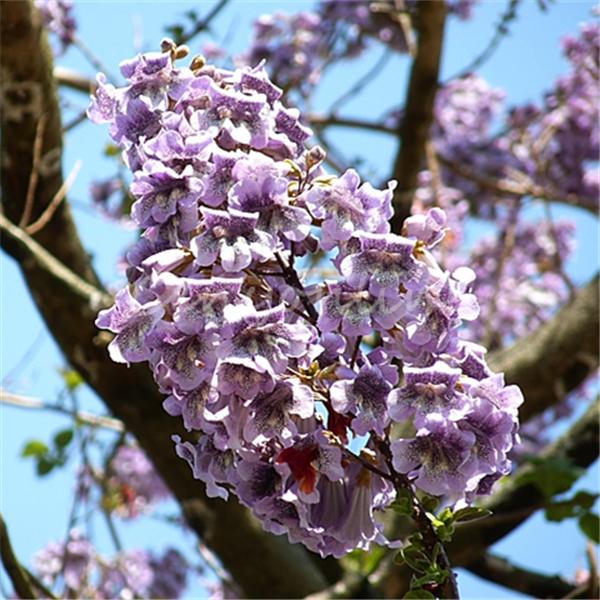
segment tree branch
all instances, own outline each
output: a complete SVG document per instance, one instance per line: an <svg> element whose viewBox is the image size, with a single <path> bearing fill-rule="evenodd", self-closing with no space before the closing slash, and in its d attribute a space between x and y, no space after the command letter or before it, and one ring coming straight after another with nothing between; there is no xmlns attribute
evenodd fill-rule
<svg viewBox="0 0 600 600"><path fill-rule="evenodd" d="M69 288L70 293L78 296L80 300L87 302L92 309L96 311L102 307L106 307L112 304L112 297L89 283L68 268L51 254L24 231L9 221L0 212L0 231L3 235L0 239L0 246L8 253L17 260L23 268L32 267L44 270L48 277L55 281L57 286Z"/></svg>
<svg viewBox="0 0 600 600"><path fill-rule="evenodd" d="M578 291L573 300L559 310L555 316L530 335L515 342L512 346L494 353L490 357L490 364L493 370L505 373L506 382L519 385L526 399L520 410L520 419L525 421L562 400L566 394L582 383L598 366L599 326L599 278L597 274L586 286Z"/></svg>
<svg viewBox="0 0 600 600"><path fill-rule="evenodd" d="M95 81L73 70L60 66L55 66L53 71L54 77L59 85L88 94L93 94L97 86Z"/></svg>
<svg viewBox="0 0 600 600"><path fill-rule="evenodd" d="M536 572L516 566L506 559L487 552L480 558L467 566L468 570L484 579L537 598L562 598L576 590L576 586L557 575L552 576Z"/></svg>
<svg viewBox="0 0 600 600"><path fill-rule="evenodd" d="M90 305L89 298L66 283L40 256L49 257L32 248L31 242L8 224L6 230L15 234L11 237L3 235L2 244L18 262L33 298L48 328L69 362L95 391L111 411L137 439L181 505L190 525L217 555L248 597L302 597L326 587L328 581L317 562L310 561L309 553L299 546L292 546L283 538L265 533L248 511L235 501L227 502L206 497L203 484L193 479L188 464L176 458L170 436L174 433L187 436L179 421L168 416L162 408L162 398L148 369L137 364L128 369L111 361L105 348L111 336L99 335L94 325L97 310ZM35 221L46 209L62 185L60 162L62 152L61 123L51 56L39 16L31 1L20 0L1 4L0 32L3 90L1 152L2 156L1 181L5 215L9 221L17 222L20 218L32 168L32 149L40 114L48 115L42 143L42 167L33 203L32 217ZM66 202L62 202L44 228L32 237L64 268L95 289L102 289L79 238Z"/></svg>
<svg viewBox="0 0 600 600"><path fill-rule="evenodd" d="M34 592L29 579L25 570L16 557L11 544L6 526L1 514L0 515L0 553L4 567L14 587L15 591L19 598L29 599L39 597Z"/></svg>
<svg viewBox="0 0 600 600"><path fill-rule="evenodd" d="M81 423L93 427L99 427L108 429L119 432L124 432L125 430L123 423L116 419L95 414L84 411L74 411L57 404L50 404L39 399L12 393L0 388L0 403L21 408L46 410L56 412L68 416Z"/></svg>
<svg viewBox="0 0 600 600"><path fill-rule="evenodd" d="M400 139L400 147L396 157L391 177L399 182L393 198L395 212L392 222L392 231L400 232L404 220L410 213L410 209L425 154L425 149L434 115L434 104L438 85L439 71L442 51L446 8L445 2L419 2L416 6L416 18L414 23L418 33L417 53L412 65L404 113L397 132Z"/></svg>
<svg viewBox="0 0 600 600"><path fill-rule="evenodd" d="M49 589L40 581L30 573L28 569L19 562L13 550L7 528L0 512L0 555L2 563L13 585L15 591L19 598L28 599L41 597L53 599L56 598ZM38 589L43 595L34 594L34 589Z"/></svg>

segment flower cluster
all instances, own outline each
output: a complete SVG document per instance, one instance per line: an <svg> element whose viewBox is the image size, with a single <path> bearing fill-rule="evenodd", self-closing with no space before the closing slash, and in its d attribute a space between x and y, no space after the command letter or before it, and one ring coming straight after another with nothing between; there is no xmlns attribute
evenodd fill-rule
<svg viewBox="0 0 600 600"><path fill-rule="evenodd" d="M36 574L48 585L53 586L61 577L65 586L65 597L83 597L98 600L117 598L180 598L186 589L189 566L179 551L169 547L161 556L151 554L141 550L124 551L110 558L101 556L89 540L76 530L72 529L66 542L52 542L36 554L33 561Z"/></svg>
<svg viewBox="0 0 600 600"><path fill-rule="evenodd" d="M122 445L117 450L108 467L105 482L105 496L104 501L121 516L128 518L134 518L149 509L155 504L165 500L170 497L170 492L142 450L136 446Z"/></svg>
<svg viewBox="0 0 600 600"><path fill-rule="evenodd" d="M548 197L577 197L578 203L594 210L598 205L600 178L595 163L599 153L600 85L597 56L600 51L600 24L583 23L579 37L568 37L563 40L563 52L572 69L564 76L560 77L540 104L529 103L510 109L498 134L492 130L493 120L499 117L503 102L503 93L493 89L479 76L473 74L451 82L442 88L436 99L436 124L434 128L437 149L447 162L461 165L462 169L444 165L443 174L445 182L464 191L468 197L477 198L477 211L487 217L498 199L504 199L540 190ZM520 194L480 184L482 180L490 182L516 179L517 185L512 188L526 190Z"/></svg>
<svg viewBox="0 0 600 600"><path fill-rule="evenodd" d="M306 11L293 14L278 12L259 17L254 23L254 36L249 51L237 58L240 64L253 65L265 59L271 79L285 90L296 89L305 97L318 81L327 66L340 59L355 57L361 54L376 40L396 52L408 52L407 32L398 19L397 8L393 2L372 2L368 0L321 0L313 12ZM448 12L464 20L471 17L473 4L478 0L452 0L448 2ZM410 0L405 4L408 11L414 11L416 0Z"/></svg>
<svg viewBox="0 0 600 600"><path fill-rule="evenodd" d="M402 236L390 232L394 183L379 191L350 170L338 177L323 171L324 150L306 145L311 132L301 123L299 113L281 104L282 90L271 83L262 67L228 70L207 66L196 57L187 68L176 63L186 52L165 40L162 53L145 54L121 64L129 85L115 90L102 76L88 114L96 122L109 122L111 134L133 174L133 220L143 231L140 241L128 252L128 285L117 293L114 306L100 313L96 324L115 333L108 352L117 363L148 362L171 415L181 417L186 430L195 432L193 442L174 437L176 453L190 464L195 477L205 482L208 496L226 498L233 492L267 528L324 555L338 555L385 540L375 514L392 503L398 481L411 481L419 489L454 501L490 491L491 484L510 468L506 455L515 441L520 391L487 368L483 348L458 338L461 323L477 318L478 304L470 290L474 274L469 268L443 271L431 252L446 234L446 215L439 207L406 220ZM301 265L318 253L330 260L338 277L312 283L304 280Z"/></svg>
<svg viewBox="0 0 600 600"><path fill-rule="evenodd" d="M56 35L60 44L59 52L64 52L67 47L74 42L76 27L76 22L72 14L73 4L72 0L35 0L35 5L39 10L44 24L50 32Z"/></svg>

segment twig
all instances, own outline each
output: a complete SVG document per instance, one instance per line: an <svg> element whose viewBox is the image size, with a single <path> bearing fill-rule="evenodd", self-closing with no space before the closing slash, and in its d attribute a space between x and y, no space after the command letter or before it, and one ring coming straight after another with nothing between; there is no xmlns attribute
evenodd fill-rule
<svg viewBox="0 0 600 600"><path fill-rule="evenodd" d="M111 83L115 83L117 80L110 72L100 60L82 40L77 36L73 36L72 44L78 48L91 65L93 66L96 71L104 73L107 79Z"/></svg>
<svg viewBox="0 0 600 600"><path fill-rule="evenodd" d="M73 184L78 173L81 167L82 161L78 160L66 179L64 180L59 189L38 219L31 224L25 227L25 232L29 235L34 235L40 231L50 220L58 207L63 200Z"/></svg>
<svg viewBox="0 0 600 600"><path fill-rule="evenodd" d="M83 92L87 94L93 94L97 86L96 82L86 76L67 68L59 66L55 66L53 72L54 77L59 85L67 87L71 89Z"/></svg>
<svg viewBox="0 0 600 600"><path fill-rule="evenodd" d="M180 38L176 41L180 44L184 44L188 42L199 33L209 28L210 25L213 20L225 7L228 4L229 0L219 0L202 20L196 24L196 25L188 34L182 34Z"/></svg>
<svg viewBox="0 0 600 600"><path fill-rule="evenodd" d="M5 404L23 408L48 410L69 416L81 423L95 427L100 427L120 432L126 431L123 423L117 419L106 417L83 411L78 411L74 412L58 404L49 404L40 399L30 397L9 392L0 388L0 402Z"/></svg>
<svg viewBox="0 0 600 600"><path fill-rule="evenodd" d="M316 325L318 318L318 313L308 297L300 280L294 268L287 265L279 253L275 252L275 257L279 265L282 270L285 281L292 287L296 289L300 300L306 311L313 325Z"/></svg>
<svg viewBox="0 0 600 600"><path fill-rule="evenodd" d="M361 77L356 81L350 89L349 89L331 104L330 111L333 115L347 102L362 91L366 85L370 83L375 76L382 70L391 57L391 51L386 47L383 53L372 67Z"/></svg>
<svg viewBox="0 0 600 600"><path fill-rule="evenodd" d="M342 117L330 114L328 115L309 114L307 120L310 125L316 128L324 128L328 126L337 126L362 129L396 135L396 128L388 126L382 123L373 121L367 121L363 119L350 117Z"/></svg>
<svg viewBox="0 0 600 600"><path fill-rule="evenodd" d="M595 546L592 542L588 542L586 549L586 555L588 560L589 572L589 587L588 589L590 598L597 598L599 594L598 561Z"/></svg>
<svg viewBox="0 0 600 600"><path fill-rule="evenodd" d="M477 70L492 56L499 46L503 38L509 33L508 24L517 17L517 8L520 0L509 0L508 7L502 15L500 21L497 26L494 34L486 47L475 59L459 72L449 78L448 81L463 77Z"/></svg>
<svg viewBox="0 0 600 600"><path fill-rule="evenodd" d="M479 185L483 188L504 195L529 196L554 202L564 203L579 207L597 214L597 206L595 201L586 199L572 193L563 194L556 190L547 188L536 184L528 178L519 183L507 178L497 179L474 171L462 163L453 160L438 153L437 157L441 164L449 168L459 175Z"/></svg>
<svg viewBox="0 0 600 600"><path fill-rule="evenodd" d="M560 254L560 248L559 241L551 210L550 204L547 200L543 200L545 214L549 229L554 245L554 259L555 265L561 277L569 290L569 298L572 299L575 295L577 290L572 280L565 270L562 258Z"/></svg>
<svg viewBox="0 0 600 600"><path fill-rule="evenodd" d="M43 113L39 118L37 123L33 147L32 167L28 185L26 197L23 212L19 224L20 228L26 226L30 219L39 178L41 158L44 138L44 134L47 121L47 114Z"/></svg>
<svg viewBox="0 0 600 600"><path fill-rule="evenodd" d="M38 264L43 269L52 274L55 278L60 280L76 294L86 300L94 307L108 306L113 302L111 297L81 278L53 256L24 231L9 221L4 215L0 213L0 230L9 240L17 245L19 253Z"/></svg>
<svg viewBox="0 0 600 600"><path fill-rule="evenodd" d="M70 121L63 126L62 130L63 134L68 132L87 120L87 111L83 110L75 117Z"/></svg>
<svg viewBox="0 0 600 600"><path fill-rule="evenodd" d="M506 263L510 255L514 251L517 220L518 213L520 208L520 203L517 201L507 217L504 227L499 232L499 241L501 245L501 250L500 255L497 260L493 278L495 289L491 299L490 307L486 315L486 319L484 340L484 345L491 350L496 349L497 335L493 328L494 322L498 306L498 297L501 291L501 280Z"/></svg>

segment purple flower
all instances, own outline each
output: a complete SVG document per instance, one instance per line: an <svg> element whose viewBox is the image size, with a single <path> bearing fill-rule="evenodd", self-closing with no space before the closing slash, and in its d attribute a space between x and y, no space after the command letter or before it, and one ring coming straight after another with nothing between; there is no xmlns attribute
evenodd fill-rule
<svg viewBox="0 0 600 600"><path fill-rule="evenodd" d="M214 277L210 279L185 279L184 282L186 295L179 300L173 316L173 321L179 330L187 334L198 334L203 331L218 330L225 324L224 310L227 305L250 305L250 300L240 294L243 280Z"/></svg>
<svg viewBox="0 0 600 600"><path fill-rule="evenodd" d="M469 408L468 399L462 391L459 382L461 370L449 368L444 362L437 362L432 367L422 368L403 367L405 381L404 386L393 390L389 395L388 401L390 417L398 422L402 422L410 418L414 418L417 427L421 427L425 420L432 414L453 421L461 419Z"/></svg>
<svg viewBox="0 0 600 600"><path fill-rule="evenodd" d="M122 501L117 510L120 515L129 518L134 518L154 504L170 497L170 492L142 450L138 447L127 445L121 445L108 467L108 489L118 495Z"/></svg>
<svg viewBox="0 0 600 600"><path fill-rule="evenodd" d="M185 428L189 431L194 430L202 430L205 424L205 410L208 404L214 404L218 399L218 393L209 382L203 382L191 390L186 391L175 388L172 395L166 398L163 404L165 411L172 416L182 416Z"/></svg>
<svg viewBox="0 0 600 600"><path fill-rule="evenodd" d="M221 451L215 445L210 435L204 435L196 445L189 442L182 442L180 436L175 435L171 437L175 443L175 448L177 455L187 461L192 469L193 477L206 483L208 497L219 497L227 501L229 493L224 484L235 485L238 479L235 454L230 450Z"/></svg>
<svg viewBox="0 0 600 600"><path fill-rule="evenodd" d="M113 138L119 143L126 140L130 142L136 143L142 138L146 139L155 135L160 131L160 116L158 112L152 109L141 99L132 99L127 105L125 114L116 114L112 131Z"/></svg>
<svg viewBox="0 0 600 600"><path fill-rule="evenodd" d="M312 189L305 194L304 200L315 218L323 220L322 227L322 245L324 249L330 250L340 242L348 240L357 229L372 233L386 233L390 230L388 220L392 215L391 200L395 182L390 182L386 191L375 190L370 184L366 183L359 187L360 180L358 174L353 169L349 169L340 177L331 182L325 182L314 185Z"/></svg>
<svg viewBox="0 0 600 600"><path fill-rule="evenodd" d="M191 240L191 247L198 264L202 266L209 266L213 264L219 259L224 270L230 272L238 272L249 266L253 260L262 262L272 257L275 247L275 243L270 235L256 229L258 218L257 213L245 213L232 209L227 212L202 207L201 211L206 223L205 231Z"/></svg>
<svg viewBox="0 0 600 600"><path fill-rule="evenodd" d="M186 335L182 333L171 323L164 323L153 333L154 349L151 359L157 381L167 387L175 385L185 391L192 390L205 381L210 380L216 363L216 354L217 336L212 332L206 331L198 335Z"/></svg>
<svg viewBox="0 0 600 600"><path fill-rule="evenodd" d="M383 436L389 421L386 401L391 389L391 385L385 378L378 367L364 365L353 380L342 380L334 382L330 389L331 401L335 411L342 414L352 413L355 417L351 424L353 431L359 435L367 435L371 430L375 431L378 435Z"/></svg>
<svg viewBox="0 0 600 600"><path fill-rule="evenodd" d="M391 446L394 468L400 473L405 473L415 478L414 484L425 492L435 495L447 494L461 498L469 487L469 483L476 472L477 462L471 455L471 450L477 439L472 432L460 430L457 425L436 414L430 414L424 421L423 426L416 433L416 437L411 439L402 439L392 442Z"/></svg>
<svg viewBox="0 0 600 600"><path fill-rule="evenodd" d="M343 259L340 266L340 272L346 279L346 283L356 289L368 289L373 296L379 296L383 295L389 298L397 297L399 293L411 289L415 290L422 289L425 284L427 276L427 271L424 264L416 260L414 255L415 243L405 238L391 234L370 234L361 232L356 235L360 243L360 252L351 254Z"/></svg>
<svg viewBox="0 0 600 600"><path fill-rule="evenodd" d="M248 306L229 306L225 308L226 327L224 331L230 334L220 345L218 351L220 359L217 369L218 386L222 393L235 393L247 399L253 397L246 395L251 391L245 386L238 385L240 377L236 377L232 380L224 375L242 367L244 373L248 369L267 376L268 386L265 392L272 392L275 377L282 375L287 367L289 359L302 357L307 351L307 345L316 338L313 328L300 322L292 324L284 322L285 308L281 305L268 310L258 311Z"/></svg>
<svg viewBox="0 0 600 600"><path fill-rule="evenodd" d="M273 391L264 393L253 399L250 406L251 414L246 422L244 429L244 437L250 442L258 445L259 436L265 440L289 438L298 432L293 417L306 419L312 416L314 412L314 401L312 391L307 386L294 382L277 382Z"/></svg>
<svg viewBox="0 0 600 600"><path fill-rule="evenodd" d="M76 593L81 590L94 564L95 554L91 543L81 534L74 529L69 532L69 536L66 542L60 543L52 542L34 556L33 560L35 569L46 582L51 583L56 577L62 573L66 584L71 591Z"/></svg>
<svg viewBox="0 0 600 600"><path fill-rule="evenodd" d="M239 160L233 170L233 175L237 182L230 191L230 206L241 211L251 213L258 213L259 217L257 224L260 229L274 236L281 235L290 241L299 242L306 238L309 233L312 220L307 211L303 208L291 205L288 195L289 182L286 176L290 168L256 153L245 160Z"/></svg>
<svg viewBox="0 0 600 600"><path fill-rule="evenodd" d="M343 335L350 336L368 335L375 329L384 331L393 327L398 322L405 312L405 307L400 298L375 297L367 291L356 291L346 284L340 283L327 283L329 294L323 299L321 316L319 316L318 325L322 333L340 330Z"/></svg>
<svg viewBox="0 0 600 600"><path fill-rule="evenodd" d="M133 298L127 288L117 293L113 307L100 311L96 321L96 327L107 329L117 334L108 347L109 353L113 361L122 363L139 362L150 359L151 351L147 344L148 337L164 314L164 309L157 300L142 305Z"/></svg>

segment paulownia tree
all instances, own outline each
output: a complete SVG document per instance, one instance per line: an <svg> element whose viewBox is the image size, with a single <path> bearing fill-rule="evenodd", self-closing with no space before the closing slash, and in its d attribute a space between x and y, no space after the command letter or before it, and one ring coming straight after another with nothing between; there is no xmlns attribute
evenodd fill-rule
<svg viewBox="0 0 600 600"><path fill-rule="evenodd" d="M56 67L44 30L53 34L56 53L72 44L104 71L77 34L72 5L60 0L18 1L2 4L2 247L18 263L40 313L70 366L64 380L73 398L84 381L106 406L107 416L53 406L73 416L73 427L56 433L51 446L33 439L24 448L42 475L79 456L72 525L82 525L86 506L101 508L116 546L114 557L101 555L80 528L40 551L32 573L16 557L2 523L2 560L18 597L180 597L196 562L171 547L161 554L121 548L117 522L140 516L164 499L175 498L181 513L174 524L196 534L204 562L214 570L215 597L459 597L455 569L458 565L510 588L538 597L597 597L597 575L591 550L589 573L578 582L530 571L495 555L489 548L542 508L549 519L577 518L585 535L597 541L596 493L569 490L598 452L598 404L591 391L598 364L598 281L577 288L565 268L577 231L572 222L553 219L552 206L563 203L594 215L598 201L599 25L590 21L562 42L569 69L538 102L505 109L503 95L476 73L502 40L521 3L510 0L487 50L447 82L439 78L446 20L472 18L475 0L352 2L322 0L309 12L260 17L246 53L233 57L212 42L192 52L228 1L220 0L201 18L193 10L148 52L122 60L118 79L103 71L95 78ZM103 215L137 227L137 240L124 251L122 283L110 292L101 282L73 222L67 198L75 172L62 180L62 143L84 118L107 126L116 176L94 184L90 194ZM392 89L384 115L341 116L342 106L359 95L394 54L411 63L405 99ZM336 146L333 129L343 127L389 136L399 145L383 183ZM323 114L312 110L315 91L334 65L348 68L376 45L384 56ZM69 121L61 115L61 89L92 94L87 111ZM491 223L496 233L467 246L463 230L474 221ZM558 439L547 439L547 427L576 410L581 414ZM44 404L4 391L3 402L44 408ZM546 210L537 222L522 216L532 202Z"/></svg>

